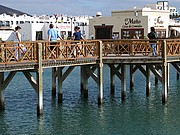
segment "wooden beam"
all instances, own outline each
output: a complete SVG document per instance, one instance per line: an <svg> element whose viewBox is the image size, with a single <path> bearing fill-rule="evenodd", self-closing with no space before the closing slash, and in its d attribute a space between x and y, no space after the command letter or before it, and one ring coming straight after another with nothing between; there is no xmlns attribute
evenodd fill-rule
<svg viewBox="0 0 180 135"><path fill-rule="evenodd" d="M157 71L153 65L149 65L149 68L151 71L162 84L162 76L158 71L158 69Z"/></svg>
<svg viewBox="0 0 180 135"><path fill-rule="evenodd" d="M118 65L118 69L113 65L115 64L109 64L111 65L107 65L111 68L113 74L117 75L117 77L121 80L122 80L122 76L120 72L119 71L119 67Z"/></svg>
<svg viewBox="0 0 180 135"><path fill-rule="evenodd" d="M60 80L61 81L63 82L68 76L75 67L76 66L70 66L65 72L62 76Z"/></svg>
<svg viewBox="0 0 180 135"><path fill-rule="evenodd" d="M88 73L93 79L98 85L98 80L99 82L98 77L90 68L86 68L86 69Z"/></svg>
<svg viewBox="0 0 180 135"><path fill-rule="evenodd" d="M147 75L146 70L142 67L143 66L138 64L137 66L138 68L146 78L146 73Z"/></svg>
<svg viewBox="0 0 180 135"><path fill-rule="evenodd" d="M177 71L179 74L180 72L180 67L179 63L172 63L172 64Z"/></svg>
<svg viewBox="0 0 180 135"><path fill-rule="evenodd" d="M11 71L8 75L5 80L1 86L1 89L4 90L5 90L8 85L11 81L17 72L18 71Z"/></svg>
<svg viewBox="0 0 180 135"><path fill-rule="evenodd" d="M32 76L30 72L26 71L22 71L25 76L29 82L36 92L38 91L38 88L37 83L33 76Z"/></svg>

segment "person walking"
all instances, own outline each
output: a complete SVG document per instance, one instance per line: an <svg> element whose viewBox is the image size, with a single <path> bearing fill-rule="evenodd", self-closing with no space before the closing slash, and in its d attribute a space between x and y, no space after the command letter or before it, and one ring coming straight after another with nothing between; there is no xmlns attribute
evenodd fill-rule
<svg viewBox="0 0 180 135"><path fill-rule="evenodd" d="M153 50L152 52L152 56L157 57L156 47L157 39L158 39L157 34L154 27L149 28L151 29L151 32L147 34L149 35L147 35L150 40L149 43L150 41L150 45Z"/></svg>
<svg viewBox="0 0 180 135"><path fill-rule="evenodd" d="M19 55L21 55L22 51L26 51L26 49L23 44L20 44L21 40L21 36L20 32L21 28L20 26L16 26L14 32L12 33L13 37L13 41L15 42L14 47L15 45L15 57L18 61ZM17 47L19 46L23 48L21 48Z"/></svg>
<svg viewBox="0 0 180 135"><path fill-rule="evenodd" d="M59 39L63 40L61 36L59 35L57 30L53 28L55 27L53 26L55 25L51 24L49 25L49 29L47 33L48 35L48 41L51 46L50 47L51 50L53 50L55 45L58 44L56 43L58 38L61 38Z"/></svg>

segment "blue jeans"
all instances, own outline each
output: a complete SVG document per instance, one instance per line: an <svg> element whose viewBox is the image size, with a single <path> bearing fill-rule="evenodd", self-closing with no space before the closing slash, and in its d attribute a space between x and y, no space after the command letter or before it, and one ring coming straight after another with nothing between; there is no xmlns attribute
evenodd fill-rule
<svg viewBox="0 0 180 135"><path fill-rule="evenodd" d="M156 50L156 43L149 44L152 46L150 47L154 49L153 50L152 55L155 56L157 55Z"/></svg>

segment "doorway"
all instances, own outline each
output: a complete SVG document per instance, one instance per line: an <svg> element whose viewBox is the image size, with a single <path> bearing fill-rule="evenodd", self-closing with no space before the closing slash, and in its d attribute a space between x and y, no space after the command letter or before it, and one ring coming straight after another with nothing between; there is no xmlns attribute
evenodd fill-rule
<svg viewBox="0 0 180 135"><path fill-rule="evenodd" d="M113 26L108 26L102 25L104 26L94 26L95 28L95 39L112 39L112 30Z"/></svg>

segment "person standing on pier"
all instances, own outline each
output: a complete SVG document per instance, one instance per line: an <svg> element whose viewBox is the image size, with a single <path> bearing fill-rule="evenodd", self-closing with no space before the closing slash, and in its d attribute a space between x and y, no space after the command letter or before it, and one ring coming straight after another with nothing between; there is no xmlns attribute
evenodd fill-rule
<svg viewBox="0 0 180 135"><path fill-rule="evenodd" d="M81 40L81 39L85 40L85 39L82 35L80 31L80 27L76 26L75 26L74 30L76 31L73 33L73 38L72 36L73 40Z"/></svg>
<svg viewBox="0 0 180 135"><path fill-rule="evenodd" d="M150 45L153 50L152 52L152 56L157 57L156 47L157 39L157 37L158 39L157 34L154 27L149 28L151 29L151 32L147 34L149 35L147 35L150 40L149 43L150 41Z"/></svg>
<svg viewBox="0 0 180 135"><path fill-rule="evenodd" d="M59 35L57 30L55 28L54 30L54 25L52 24L49 25L48 36L48 41L51 46L50 47L51 50L53 50L55 45L58 43L56 43L57 41L59 37L62 41L63 40L61 36Z"/></svg>

